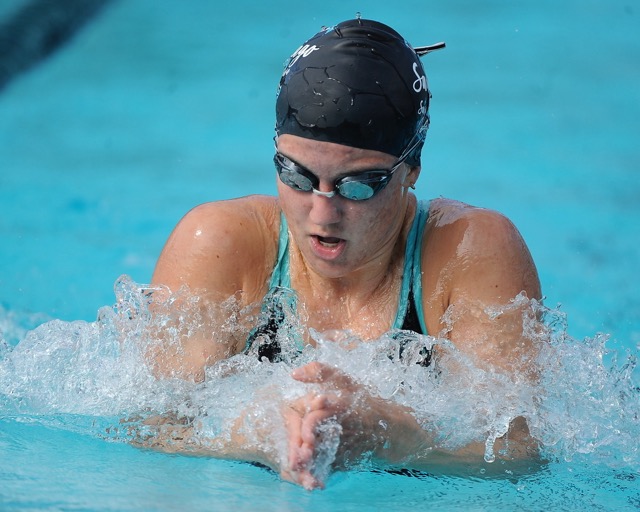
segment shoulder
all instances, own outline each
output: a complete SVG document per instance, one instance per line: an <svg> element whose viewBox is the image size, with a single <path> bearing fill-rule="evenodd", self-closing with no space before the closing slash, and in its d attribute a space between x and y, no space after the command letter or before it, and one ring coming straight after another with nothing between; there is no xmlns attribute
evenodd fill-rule
<svg viewBox="0 0 640 512"><path fill-rule="evenodd" d="M222 249L228 246L232 248L238 243L255 242L254 238L260 238L273 239L272 233L278 229L280 210L276 197L254 195L235 199L206 203L197 206L188 212L179 223L174 232L184 232L195 240L208 244L213 244Z"/></svg>
<svg viewBox="0 0 640 512"><path fill-rule="evenodd" d="M187 285L191 289L203 289L229 295L241 290L246 291L247 283L260 282L264 273L268 277L268 268L275 260L280 219L280 208L276 198L267 196L249 196L241 198L202 204L189 211L180 221L171 234L159 258L153 278L154 283L163 284L172 289Z"/></svg>
<svg viewBox="0 0 640 512"><path fill-rule="evenodd" d="M476 207L457 201L446 199L435 199L431 203L423 247L423 264L437 281L441 290L447 293L443 298L444 307L461 295L488 303L506 302L522 291L533 297L540 297L539 282L535 266L525 242L516 227L505 215L493 210Z"/></svg>
<svg viewBox="0 0 640 512"><path fill-rule="evenodd" d="M458 201L442 198L432 200L427 223L427 228L432 236L437 238L444 246L457 251L464 251L470 244L474 250L474 254L480 254L486 251L492 253L502 245L517 248L523 243L522 237L513 223L503 214L494 210L474 206Z"/></svg>

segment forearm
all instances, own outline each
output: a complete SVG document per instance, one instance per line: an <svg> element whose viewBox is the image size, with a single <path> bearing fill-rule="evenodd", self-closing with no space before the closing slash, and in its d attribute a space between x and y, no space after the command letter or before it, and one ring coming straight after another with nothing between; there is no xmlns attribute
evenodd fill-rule
<svg viewBox="0 0 640 512"><path fill-rule="evenodd" d="M525 417L515 417L510 423L508 431L503 435L504 431L492 434L489 430L483 435L482 431L475 432L475 439L446 431L446 424L455 425L450 422L433 422L423 414L417 414L410 406L380 397L370 393L367 389L361 388L358 392L359 398L354 399L343 420L339 419L345 428L343 442L347 443L346 450L352 450L360 443L362 447L361 453L365 454L370 453L375 460L383 464L423 469L433 466L459 463L480 465L494 461L538 460L538 443L530 434Z"/></svg>
<svg viewBox="0 0 640 512"><path fill-rule="evenodd" d="M211 366L218 362L228 358L231 351L230 344L218 339L213 339L214 332L207 337L203 334L197 333L191 336L183 335L171 337L165 333L159 333L157 337L149 344L146 353L146 358L157 378L176 378L189 381L198 382L204 381L206 368Z"/></svg>
<svg viewBox="0 0 640 512"><path fill-rule="evenodd" d="M281 458L277 449L275 440L276 436L271 427L266 424L266 420L256 421L249 407L243 411L236 419L219 425L218 434L214 436L207 435L206 428L196 419L185 417L180 417L173 413L150 416L143 421L132 439L134 445L167 453L182 453L191 455L260 463L280 472Z"/></svg>
<svg viewBox="0 0 640 512"><path fill-rule="evenodd" d="M168 286L156 284L149 288L145 295L148 302L148 317L144 323L143 349L145 357L155 376L161 378L175 378L200 382L204 380L206 368L243 351L251 324L252 314L257 305L243 304L237 294L228 295L210 290L192 289L184 285L173 292Z"/></svg>
<svg viewBox="0 0 640 512"><path fill-rule="evenodd" d="M523 470L527 472L543 463L540 457L538 442L530 435L525 418L519 417L512 420L508 433L498 438L488 448L485 440L472 441L462 446L451 447L440 444L428 430L420 429L423 434L417 433L413 439L425 441L420 445L414 445L418 448L411 452L412 448L409 443L402 444L402 430L397 429L401 442L396 445L400 449L395 452L382 452L381 461L392 466L417 469L448 474L475 474L480 471L484 474L493 472L502 473L507 469L514 472ZM408 454L405 458L401 454L405 449ZM408 436L407 441L412 438Z"/></svg>
<svg viewBox="0 0 640 512"><path fill-rule="evenodd" d="M370 434L375 443L373 454L378 461L394 465L405 464L410 464L414 461L424 459L434 446L434 436L427 430L420 425L409 409L392 402L376 399L371 410L370 422L372 426Z"/></svg>

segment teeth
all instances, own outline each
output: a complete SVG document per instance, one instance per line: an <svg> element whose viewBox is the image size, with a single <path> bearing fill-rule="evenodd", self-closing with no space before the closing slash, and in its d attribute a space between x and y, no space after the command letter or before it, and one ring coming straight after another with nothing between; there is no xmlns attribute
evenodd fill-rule
<svg viewBox="0 0 640 512"><path fill-rule="evenodd" d="M318 237L318 241L322 246L329 247L333 247L339 244L340 240L341 239L330 237Z"/></svg>

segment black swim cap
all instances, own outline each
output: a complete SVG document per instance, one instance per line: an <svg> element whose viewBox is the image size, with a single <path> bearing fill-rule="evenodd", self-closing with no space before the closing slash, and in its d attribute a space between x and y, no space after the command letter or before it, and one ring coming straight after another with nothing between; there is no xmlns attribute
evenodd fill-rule
<svg viewBox="0 0 640 512"><path fill-rule="evenodd" d="M304 43L290 58L281 77L276 106L276 135L288 134L360 148L380 151L399 157L409 155L406 160L409 165L419 165L422 146L429 123L428 111L430 96L426 75L418 56L445 46L442 42L431 47L413 48L393 29L379 22L359 18L343 22L334 27L324 29Z"/></svg>

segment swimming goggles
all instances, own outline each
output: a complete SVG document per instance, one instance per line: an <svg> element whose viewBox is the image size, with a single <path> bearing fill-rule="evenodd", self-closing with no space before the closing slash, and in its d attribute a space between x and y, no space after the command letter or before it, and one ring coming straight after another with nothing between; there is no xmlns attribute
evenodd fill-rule
<svg viewBox="0 0 640 512"><path fill-rule="evenodd" d="M376 169L363 171L337 179L334 183L334 189L329 192L318 191L319 178L309 170L277 151L274 157L274 162L278 176L282 183L297 191L308 192L328 198L333 197L337 194L344 198L356 201L368 200L384 189L390 180L393 174L405 161L418 145L424 141L429 124L429 117L426 115L407 147L402 153L394 166L389 169Z"/></svg>
<svg viewBox="0 0 640 512"><path fill-rule="evenodd" d="M405 160L399 160L391 169L377 169L364 171L337 179L334 183L334 190L329 192L318 191L319 181L317 176L307 169L277 151L274 157L276 170L282 183L297 191L309 192L329 198L337 194L347 199L358 201L369 199L385 188L394 173Z"/></svg>

